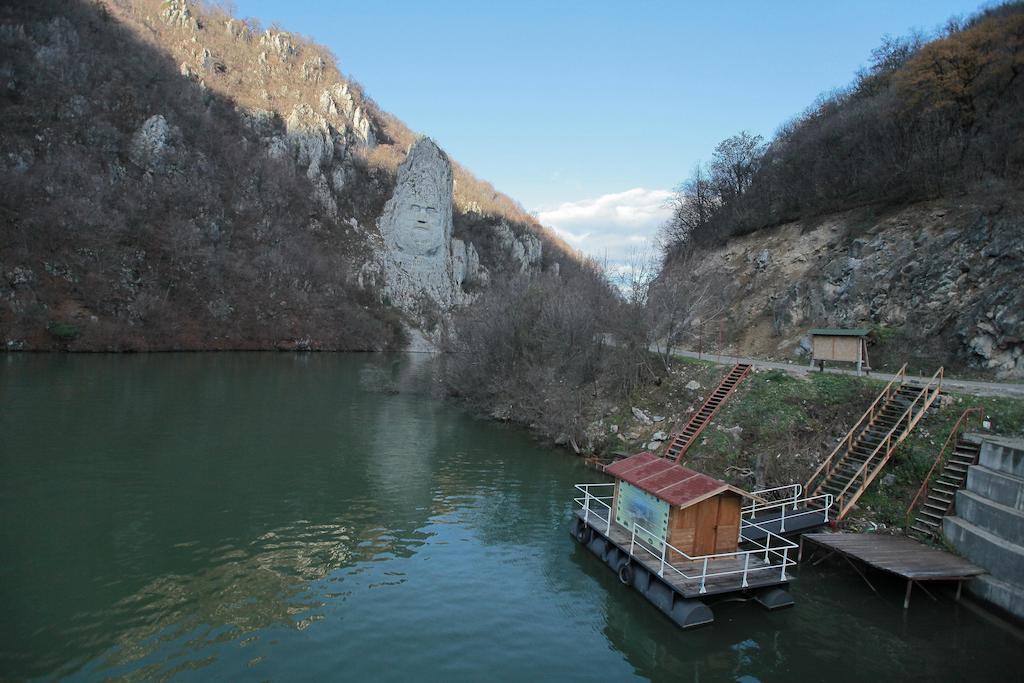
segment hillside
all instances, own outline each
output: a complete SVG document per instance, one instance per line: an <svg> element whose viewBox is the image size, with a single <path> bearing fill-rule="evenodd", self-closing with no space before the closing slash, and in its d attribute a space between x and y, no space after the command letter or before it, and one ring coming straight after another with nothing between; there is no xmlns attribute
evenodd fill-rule
<svg viewBox="0 0 1024 683"><path fill-rule="evenodd" d="M430 157L446 186L437 189L448 221L436 227L444 256L437 264L450 295L402 306L385 291L396 267L379 222L398 187L404 161L419 138L395 117L380 110L358 84L343 76L328 50L276 28L268 29L183 0L18 1L0 7L0 199L0 342L8 349L132 350L297 348L378 349L400 347L412 336L443 343L450 306L468 303L492 282L527 272L559 271L565 280L596 275L517 205L440 152ZM396 219L406 229L410 217L400 213Z"/></svg>
<svg viewBox="0 0 1024 683"><path fill-rule="evenodd" d="M842 326L872 328L874 366L894 369L907 359L920 370L942 364L968 374L1005 379L1024 379L1024 205L1020 200L1024 184L1024 3L1011 2L985 10L966 20L953 20L935 35L886 39L851 85L825 96L787 124L769 142L745 132L722 141L709 164L702 165L677 189L675 214L663 232L667 248L662 281L691 289L713 282L713 294L676 335L680 344L697 347L700 331L693 320L703 317L736 353L805 360L808 328Z"/></svg>

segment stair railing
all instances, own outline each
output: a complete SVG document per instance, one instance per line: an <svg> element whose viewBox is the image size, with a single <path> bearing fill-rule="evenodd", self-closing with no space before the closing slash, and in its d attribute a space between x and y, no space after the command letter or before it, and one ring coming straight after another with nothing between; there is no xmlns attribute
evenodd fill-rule
<svg viewBox="0 0 1024 683"><path fill-rule="evenodd" d="M718 406L705 416L702 422L690 436L686 443L682 445L673 462L679 464L683 456L739 385L752 371L752 365L736 363L724 376L717 387L709 393L707 398L698 410L693 413L681 429L673 433L665 443L662 455L670 458L673 444L682 436L683 432L697 420L698 415L709 405L716 394L731 377L734 381L733 386L721 396Z"/></svg>
<svg viewBox="0 0 1024 683"><path fill-rule="evenodd" d="M836 496L838 511L835 517L836 521L843 519L866 489L878 475L891 456L896 447L906 438L937 398L940 392L944 372L941 366L915 397L889 431L880 441L858 470ZM869 467L881 449L885 445L884 455L869 473ZM848 491L858 478L862 478L862 483L847 500ZM894 438L894 434L901 429L900 433Z"/></svg>
<svg viewBox="0 0 1024 683"><path fill-rule="evenodd" d="M947 450L951 445L956 443L962 430L966 428L969 416L976 415L980 420L983 410L979 407L971 407L964 410L954 425L912 501L906 512L905 528L909 528L911 523L911 517L919 502L929 489L931 478L941 463L945 463L946 458L948 458Z"/></svg>
<svg viewBox="0 0 1024 683"><path fill-rule="evenodd" d="M812 486L819 486L827 480L835 464L833 461L838 452L842 449L850 450L853 445L853 437L862 427L871 423L886 404L891 396L905 382L907 365L905 362L899 370L861 417L848 432L845 438L838 442L834 449L819 466L807 481L804 490L818 493ZM815 481L821 474L821 481ZM896 384L896 389L892 388Z"/></svg>

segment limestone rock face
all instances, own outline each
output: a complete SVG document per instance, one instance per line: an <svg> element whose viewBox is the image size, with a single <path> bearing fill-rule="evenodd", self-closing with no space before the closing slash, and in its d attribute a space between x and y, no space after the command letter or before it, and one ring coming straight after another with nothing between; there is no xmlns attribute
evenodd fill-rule
<svg viewBox="0 0 1024 683"><path fill-rule="evenodd" d="M289 34L284 32L277 32L268 30L260 37L260 44L276 53L281 60L285 61L297 53L297 49Z"/></svg>
<svg viewBox="0 0 1024 683"><path fill-rule="evenodd" d="M539 239L532 235L526 234L516 237L508 224L503 221L497 227L498 237L503 248L511 255L513 262L520 272L526 272L540 264L542 256L542 245Z"/></svg>
<svg viewBox="0 0 1024 683"><path fill-rule="evenodd" d="M810 347L805 334L812 327L876 327L888 333L878 344L878 350L905 359L927 353L933 367L951 360L990 371L998 378L1013 379L1024 378L1024 236L1024 208L1016 206L997 213L983 205L934 203L909 207L852 231L858 217L839 213L809 230L803 224L788 224L736 238L721 247L702 251L691 276L698 282L716 282L716 295L728 308L735 330L734 342L740 354L761 355L786 354L806 355Z"/></svg>
<svg viewBox="0 0 1024 683"><path fill-rule="evenodd" d="M480 266L479 256L472 243L466 243L461 240L452 239L453 272L455 284L461 287L465 285L484 284L484 278Z"/></svg>
<svg viewBox="0 0 1024 683"><path fill-rule="evenodd" d="M141 168L154 172L163 170L172 147L172 130L163 115L158 114L147 119L133 137L131 145L130 154L132 161Z"/></svg>
<svg viewBox="0 0 1024 683"><path fill-rule="evenodd" d="M187 0L166 0L164 7L160 15L163 20L169 24L178 26L182 28L198 29L199 25L197 21L193 16L188 4Z"/></svg>
<svg viewBox="0 0 1024 683"><path fill-rule="evenodd" d="M307 168L307 176L312 180L316 180L321 174L322 166L330 163L334 155L334 141L331 128L323 116L315 112L308 105L302 104L295 108L286 121L287 139L296 156L296 163Z"/></svg>
<svg viewBox="0 0 1024 683"><path fill-rule="evenodd" d="M393 304L410 313L422 312L421 300L425 298L444 311L457 302L453 246L464 264L467 259L465 247L453 245L452 234L453 177L451 163L442 150L429 138L421 138L412 146L406 159L399 168L395 193L386 204L379 223L383 246L382 260L387 294ZM465 264L461 268L464 277Z"/></svg>

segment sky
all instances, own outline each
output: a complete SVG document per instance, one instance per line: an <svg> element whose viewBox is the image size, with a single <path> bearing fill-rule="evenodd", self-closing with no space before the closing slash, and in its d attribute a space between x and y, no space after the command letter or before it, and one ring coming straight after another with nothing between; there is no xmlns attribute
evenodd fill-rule
<svg viewBox="0 0 1024 683"><path fill-rule="evenodd" d="M516 200L583 253L614 262L647 243L667 214L664 201L699 161L708 161L717 142L744 129L769 138L777 128L812 104L818 95L848 84L885 35L902 35L914 29L931 31L951 17L970 14L980 6L977 0L909 0L705 2L646 2L642 0L449 1L234 0L234 13L302 34L330 48L345 74L361 83L371 97L415 131L433 138L454 158Z"/></svg>

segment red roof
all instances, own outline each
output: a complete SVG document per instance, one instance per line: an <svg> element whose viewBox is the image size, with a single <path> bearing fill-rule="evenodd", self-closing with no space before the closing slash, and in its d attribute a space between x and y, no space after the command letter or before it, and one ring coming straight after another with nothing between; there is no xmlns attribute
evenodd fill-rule
<svg viewBox="0 0 1024 683"><path fill-rule="evenodd" d="M641 452L606 467L606 472L641 489L674 506L687 507L723 492L728 491L747 497L756 498L750 494L719 480L677 464L648 452Z"/></svg>

